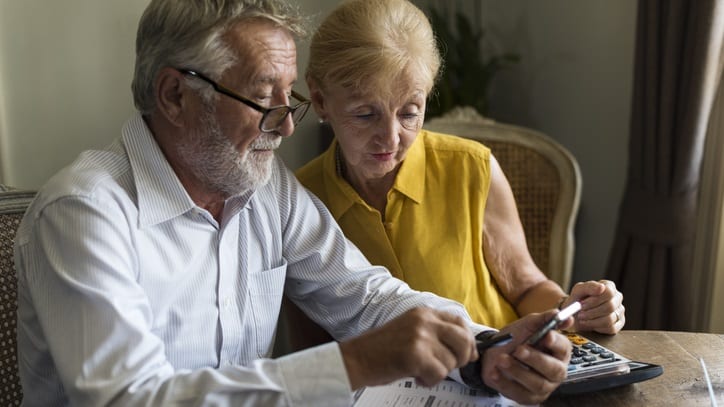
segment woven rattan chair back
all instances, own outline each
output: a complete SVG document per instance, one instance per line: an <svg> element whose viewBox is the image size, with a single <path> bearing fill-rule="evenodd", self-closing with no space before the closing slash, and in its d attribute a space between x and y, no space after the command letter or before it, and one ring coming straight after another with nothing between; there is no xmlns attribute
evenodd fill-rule
<svg viewBox="0 0 724 407"><path fill-rule="evenodd" d="M566 291L569 287L572 273L574 246L573 229L580 201L581 179L579 167L574 157L563 146L540 132L525 128L499 123L482 117L473 108L457 108L443 116L432 119L424 125L426 129L477 140L489 147L509 181L515 197L530 253L538 266L547 276L561 285Z"/></svg>
<svg viewBox="0 0 724 407"><path fill-rule="evenodd" d="M0 406L20 406L22 398L22 391L18 374L18 367L16 339L17 283L13 257L13 247L15 234L24 213L34 196L34 192L14 190L0 185L0 342Z"/></svg>

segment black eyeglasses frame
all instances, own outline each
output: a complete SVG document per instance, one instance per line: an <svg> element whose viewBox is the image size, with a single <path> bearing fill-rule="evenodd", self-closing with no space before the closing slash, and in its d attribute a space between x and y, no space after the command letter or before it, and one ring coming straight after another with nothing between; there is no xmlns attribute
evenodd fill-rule
<svg viewBox="0 0 724 407"><path fill-rule="evenodd" d="M266 108L240 95L234 91L218 83L207 76L191 69L179 69L175 69L184 75L188 75L202 80L212 86L214 90L242 103L261 113L262 117L259 123L259 130L266 133L273 132L278 129L289 114L292 114L292 120L295 126L303 119L311 104L309 100L292 89L290 96L301 102L294 106L280 105ZM267 127L264 125L268 118L275 117L269 113L278 112L283 109L283 114L280 114L276 119L275 125L271 127ZM302 112L297 114L298 110Z"/></svg>

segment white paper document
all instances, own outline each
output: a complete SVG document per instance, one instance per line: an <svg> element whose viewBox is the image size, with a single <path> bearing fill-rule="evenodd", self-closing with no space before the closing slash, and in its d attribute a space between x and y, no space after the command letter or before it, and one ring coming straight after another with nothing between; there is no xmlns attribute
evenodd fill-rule
<svg viewBox="0 0 724 407"><path fill-rule="evenodd" d="M382 386L368 387L357 392L355 399L354 407L410 407L414 406L433 407L517 407L521 405L503 396L491 396L485 392L476 390L450 380L445 380L433 387L418 386L413 378L407 378Z"/></svg>

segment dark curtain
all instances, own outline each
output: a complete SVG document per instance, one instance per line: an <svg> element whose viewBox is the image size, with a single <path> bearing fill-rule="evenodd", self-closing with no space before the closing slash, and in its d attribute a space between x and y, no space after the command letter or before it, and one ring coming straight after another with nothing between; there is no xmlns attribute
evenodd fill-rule
<svg viewBox="0 0 724 407"><path fill-rule="evenodd" d="M720 17L723 0L639 0L636 39L635 72L629 147L629 160L626 187L620 208L617 228L607 269L607 277L615 282L625 297L627 329L694 330L694 325L690 321L696 282L691 275L702 154L710 113L721 71L720 61L722 37Z"/></svg>

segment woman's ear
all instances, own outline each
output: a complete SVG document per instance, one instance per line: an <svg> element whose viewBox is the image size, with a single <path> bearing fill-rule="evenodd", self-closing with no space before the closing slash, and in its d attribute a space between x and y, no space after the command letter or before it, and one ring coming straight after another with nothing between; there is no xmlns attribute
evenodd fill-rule
<svg viewBox="0 0 724 407"><path fill-rule="evenodd" d="M316 80L307 76L306 80L310 94L310 99L317 115L321 120L326 121L327 117L325 105L324 95L321 88Z"/></svg>
<svg viewBox="0 0 724 407"><path fill-rule="evenodd" d="M189 88L185 85L184 74L173 68L167 67L160 70L155 83L156 106L158 113L162 115L168 122L176 126L181 127L184 125L185 121L184 113L187 108L187 101Z"/></svg>

